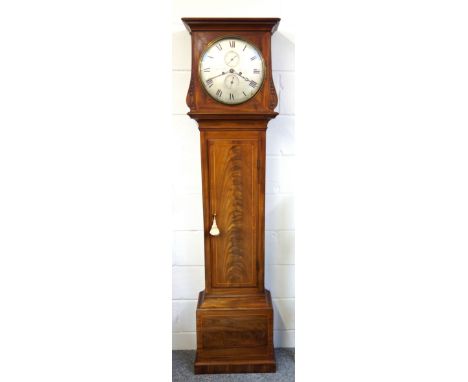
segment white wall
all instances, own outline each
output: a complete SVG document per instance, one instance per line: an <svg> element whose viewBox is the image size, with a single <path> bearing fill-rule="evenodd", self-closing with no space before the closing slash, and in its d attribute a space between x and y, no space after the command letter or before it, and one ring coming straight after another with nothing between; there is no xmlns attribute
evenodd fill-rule
<svg viewBox="0 0 468 382"><path fill-rule="evenodd" d="M217 3L215 8L210 7L211 1L197 2L176 1L174 5L173 32L173 155L174 167L173 192L174 227L173 250L173 349L192 349L196 348L195 314L198 292L204 289L201 177L199 135L197 124L186 115L188 109L185 102L190 76L190 35L181 24L180 17L220 16L239 17L281 17L279 2L270 3L269 12L265 12L266 1L244 2L250 7L243 7L236 4L237 9L250 9L249 13L233 14L231 8ZM294 238L295 234L294 219L294 124L295 120L294 101L294 41L290 30L283 28L287 21L283 19L272 39L273 76L279 99L278 109L279 116L270 122L267 132L266 215L266 286L272 293L275 314L274 321L274 339L276 347L294 347L294 308L295 286L294 269L295 257Z"/></svg>

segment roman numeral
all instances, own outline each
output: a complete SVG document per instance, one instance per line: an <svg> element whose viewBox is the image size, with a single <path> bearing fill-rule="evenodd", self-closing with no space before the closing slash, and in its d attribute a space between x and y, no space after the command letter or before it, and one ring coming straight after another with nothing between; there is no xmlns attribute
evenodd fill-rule
<svg viewBox="0 0 468 382"><path fill-rule="evenodd" d="M235 41L231 40L229 43L229 44L231 48L235 48Z"/></svg>
<svg viewBox="0 0 468 382"><path fill-rule="evenodd" d="M257 57L258 56L253 56L252 58L251 56L251 61L254 61Z"/></svg>
<svg viewBox="0 0 468 382"><path fill-rule="evenodd" d="M209 55L206 56L213 59L213 57Z"/></svg>
<svg viewBox="0 0 468 382"><path fill-rule="evenodd" d="M254 81L250 81L249 85L253 88L255 88L257 85L258 84Z"/></svg>
<svg viewBox="0 0 468 382"><path fill-rule="evenodd" d="M216 47L219 48L217 49L221 51L222 49L222 47L220 43L219 43L217 45L216 43Z"/></svg>
<svg viewBox="0 0 468 382"><path fill-rule="evenodd" d="M260 72L260 70L258 69L254 69L253 72L255 74L259 74Z"/></svg>
<svg viewBox="0 0 468 382"><path fill-rule="evenodd" d="M206 79L206 84L211 88L213 85L213 80L212 79L208 79L207 81Z"/></svg>
<svg viewBox="0 0 468 382"><path fill-rule="evenodd" d="M231 92L229 95L229 99L232 100L234 100L234 96Z"/></svg>
<svg viewBox="0 0 468 382"><path fill-rule="evenodd" d="M203 72L210 72L211 69L209 68L205 68L204 67Z"/></svg>
<svg viewBox="0 0 468 382"><path fill-rule="evenodd" d="M244 96L248 97L247 96L247 94L243 91Z"/></svg>
<svg viewBox="0 0 468 382"><path fill-rule="evenodd" d="M244 52L247 46L246 44L243 49Z"/></svg>
<svg viewBox="0 0 468 382"><path fill-rule="evenodd" d="M222 96L222 92L219 88L216 93L217 96L220 97Z"/></svg>

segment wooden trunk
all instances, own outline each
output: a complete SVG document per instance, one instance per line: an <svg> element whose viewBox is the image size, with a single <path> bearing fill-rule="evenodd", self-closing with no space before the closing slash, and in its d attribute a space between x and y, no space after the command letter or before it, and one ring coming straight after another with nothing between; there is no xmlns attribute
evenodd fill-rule
<svg viewBox="0 0 468 382"><path fill-rule="evenodd" d="M200 292L196 311L197 333L197 348L194 373L276 372L273 339L273 310L270 293L264 287L265 186L265 152L267 122L278 114L274 110L277 100L271 74L271 36L280 19L182 19L192 35L192 76L186 102L191 109L188 114L198 122L200 132L202 168L205 261L205 290ZM262 52L267 68L268 74L261 88L253 99L241 105L222 105L210 98L201 88L197 75L199 55L211 40L230 32L254 42ZM218 237L209 234L214 215L221 233Z"/></svg>
<svg viewBox="0 0 468 382"><path fill-rule="evenodd" d="M204 123L200 122L201 133L202 169L205 239L205 291L200 293L197 309L197 354L195 364L195 373L272 372L276 371L273 342L273 310L269 292L264 289L264 239L265 129L257 130L246 129L238 130L226 130L222 128L228 125L225 121L218 121L216 129L203 130ZM215 212L221 232L220 236L212 236L208 234ZM258 127L267 125L259 121Z"/></svg>

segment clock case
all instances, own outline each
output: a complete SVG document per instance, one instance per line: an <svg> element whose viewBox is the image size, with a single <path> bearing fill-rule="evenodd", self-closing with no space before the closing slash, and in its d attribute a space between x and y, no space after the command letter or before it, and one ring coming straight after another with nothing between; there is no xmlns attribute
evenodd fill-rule
<svg viewBox="0 0 468 382"><path fill-rule="evenodd" d="M266 132L268 121L278 114L274 110L278 101L272 77L271 60L271 36L277 29L280 18L183 18L182 21L191 35L192 45L192 72L186 100L189 110L188 115L197 121L200 132L204 230L205 268L205 290L199 293L196 315L197 347L194 370L196 374L212 373L276 372L276 366L273 341L273 308L270 293L264 286L265 192ZM252 99L240 104L231 105L218 102L208 95L199 79L199 61L208 44L224 36L234 36L251 42L258 48L263 57L265 68L263 84ZM209 233L215 213L220 235L212 237Z"/></svg>

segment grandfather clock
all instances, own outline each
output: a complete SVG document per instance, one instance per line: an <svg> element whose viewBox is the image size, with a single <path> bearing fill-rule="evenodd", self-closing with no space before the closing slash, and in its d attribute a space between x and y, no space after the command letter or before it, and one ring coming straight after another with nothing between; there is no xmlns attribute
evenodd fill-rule
<svg viewBox="0 0 468 382"><path fill-rule="evenodd" d="M265 154L266 132L268 121L276 116L277 97L272 78L271 57L271 36L278 27L280 18L182 18L192 38L192 59L191 78L186 101L190 109L189 116L198 122L201 140L205 265L205 290L200 292L196 311L197 345L194 373L276 372L276 367L273 342L273 310L270 292L264 288Z"/></svg>

